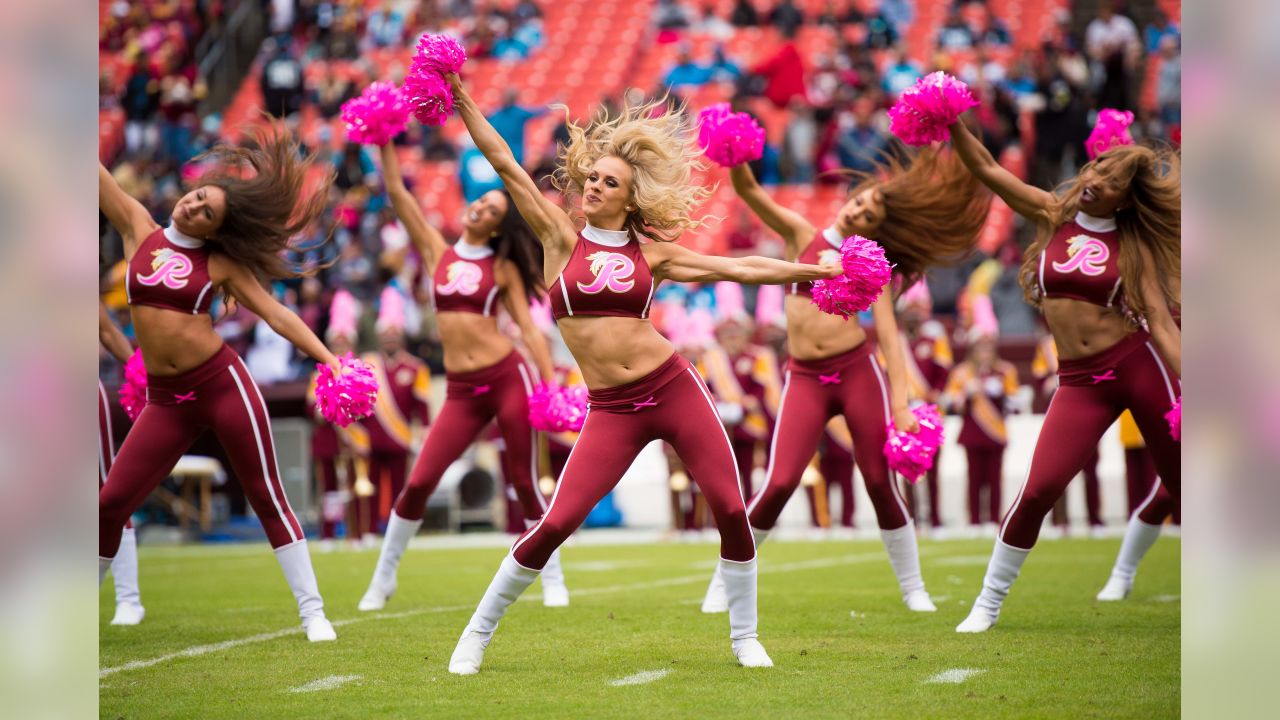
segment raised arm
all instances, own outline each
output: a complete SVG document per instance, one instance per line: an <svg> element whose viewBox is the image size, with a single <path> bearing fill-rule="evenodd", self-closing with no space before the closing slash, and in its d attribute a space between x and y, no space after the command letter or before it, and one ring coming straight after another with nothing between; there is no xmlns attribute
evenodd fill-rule
<svg viewBox="0 0 1280 720"><path fill-rule="evenodd" d="M99 305L99 337L101 345L107 349L116 359L123 363L128 361L133 352L133 348L125 336L110 318L104 305L100 300Z"/></svg>
<svg viewBox="0 0 1280 720"><path fill-rule="evenodd" d="M954 149L970 172L1006 202L1016 213L1034 220L1042 217L1053 199L1049 192L1025 183L999 164L991 154L962 122L956 122L949 127Z"/></svg>
<svg viewBox="0 0 1280 720"><path fill-rule="evenodd" d="M414 245L422 255L428 268L433 268L448 246L442 234L426 220L416 199L404 184L393 144L388 143L380 148L384 181L389 198L396 213Z"/></svg>
<svg viewBox="0 0 1280 720"><path fill-rule="evenodd" d="M543 333L533 322L523 281L509 261L505 261L499 267L503 289L503 303L521 331L522 337L542 380L547 383L554 383L556 378L554 365Z"/></svg>
<svg viewBox="0 0 1280 720"><path fill-rule="evenodd" d="M903 353L903 343L899 341L899 331L894 313L892 281L885 285L881 294L872 307L872 313L879 345L885 358L889 380L890 402L894 424L899 431L908 432L918 430L918 423L908 407L908 383L905 357Z"/></svg>
<svg viewBox="0 0 1280 720"><path fill-rule="evenodd" d="M674 243L656 242L643 246L644 254L656 278L682 282L705 282L728 281L754 285L777 285L838 277L844 270L839 264L812 265L796 263L756 256L734 258L702 255Z"/></svg>
<svg viewBox="0 0 1280 720"><path fill-rule="evenodd" d="M769 196L759 184L749 166L744 163L731 168L730 174L734 190L746 203L753 213L774 231L780 235L786 243L789 256L797 256L800 250L798 243L803 239L811 239L816 232L812 225L797 213L784 207Z"/></svg>
<svg viewBox="0 0 1280 720"><path fill-rule="evenodd" d="M158 225L143 205L124 191L105 167L99 163L99 204L101 210L124 240L125 260L131 260L139 242L156 229Z"/></svg>
<svg viewBox="0 0 1280 720"><path fill-rule="evenodd" d="M456 109L477 147L499 175L521 214L547 249L557 253L569 253L576 238L576 231L569 217L559 208L544 197L534 181L517 161L507 143L488 121L468 93L456 73L448 76L453 88Z"/></svg>
<svg viewBox="0 0 1280 720"><path fill-rule="evenodd" d="M261 285L251 272L223 255L215 254L210 258L210 270L215 284L224 285L242 305L262 319L274 330L300 350L317 361L329 365L336 373L341 371L337 358L296 314L280 303Z"/></svg>

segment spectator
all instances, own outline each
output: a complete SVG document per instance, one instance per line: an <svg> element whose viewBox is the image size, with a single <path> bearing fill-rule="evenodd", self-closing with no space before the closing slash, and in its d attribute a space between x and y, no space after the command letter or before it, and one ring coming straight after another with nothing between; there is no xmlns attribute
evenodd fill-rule
<svg viewBox="0 0 1280 720"><path fill-rule="evenodd" d="M378 48L395 47L402 44L406 28L406 20L403 13L397 8L392 0L383 0L380 6L369 14L366 24L365 43L365 48Z"/></svg>
<svg viewBox="0 0 1280 720"><path fill-rule="evenodd" d="M489 162L470 139L469 135L462 135L464 149L459 156L459 179L463 196L467 203L473 202L490 190L503 188L502 180Z"/></svg>
<svg viewBox="0 0 1280 720"><path fill-rule="evenodd" d="M768 21L786 37L792 37L800 26L804 25L804 16L801 10L795 5L794 0L781 0L770 13Z"/></svg>
<svg viewBox="0 0 1280 720"><path fill-rule="evenodd" d="M966 50L972 47L974 40L974 32L954 7L950 12L938 35L937 44L939 49L952 51L959 50Z"/></svg>
<svg viewBox="0 0 1280 720"><path fill-rule="evenodd" d="M324 75L311 92L311 101L316 107L322 118L326 120L331 120L339 114L342 104L353 97L355 92L350 82L345 78L339 77L334 64L326 64Z"/></svg>
<svg viewBox="0 0 1280 720"><path fill-rule="evenodd" d="M1181 91L1181 76L1180 41L1177 35L1165 35L1161 41L1160 48L1160 56L1161 60L1156 81L1156 102L1161 122L1167 125L1180 125Z"/></svg>
<svg viewBox="0 0 1280 720"><path fill-rule="evenodd" d="M763 95L767 98L778 108L787 108L794 97L799 97L806 100L804 69L803 61L794 41L794 33L783 32L785 43L773 55L752 69L753 74L761 76L764 80L764 88Z"/></svg>
<svg viewBox="0 0 1280 720"><path fill-rule="evenodd" d="M1130 93L1130 74L1135 67L1140 51L1140 42L1137 29L1132 20L1115 12L1113 5L1115 0L1102 0L1098 16L1086 27L1085 51L1096 66L1095 75L1101 80L1097 101L1099 106L1124 110L1133 109Z"/></svg>
<svg viewBox="0 0 1280 720"><path fill-rule="evenodd" d="M502 106L487 118L490 123L509 145L517 162L524 163L524 145L526 125L531 120L541 116L547 112L546 108L535 109L525 108L518 104L518 91L514 88L508 88L504 91Z"/></svg>
<svg viewBox="0 0 1280 720"><path fill-rule="evenodd" d="M1082 96L1083 89L1071 80L1059 65L1056 53L1047 53L1041 64L1036 90L1043 102L1043 109L1035 115L1036 142L1032 166L1032 183L1043 188L1053 188L1070 173L1064 166L1069 153L1074 153L1078 143L1083 143L1088 134L1085 125L1085 108Z"/></svg>
<svg viewBox="0 0 1280 720"><path fill-rule="evenodd" d="M783 177L794 183L811 183L814 174L815 154L818 137L818 128L811 109L802 96L794 96L790 103L791 118L784 131L782 148Z"/></svg>
<svg viewBox="0 0 1280 720"><path fill-rule="evenodd" d="M1153 21L1144 28L1144 37L1146 50L1150 53L1155 53L1159 51L1163 40L1167 37L1172 37L1180 40L1180 30L1177 23L1172 22L1163 10L1156 8Z"/></svg>
<svg viewBox="0 0 1280 720"><path fill-rule="evenodd" d="M885 132L876 127L874 119L874 104L867 98L863 97L854 102L852 114L846 122L847 126L839 131L837 139L837 150L841 166L856 172L876 172L877 163L889 148L889 137Z"/></svg>
<svg viewBox="0 0 1280 720"><path fill-rule="evenodd" d="M687 46L682 46L679 52L676 63L666 74L663 81L665 87L672 90L682 87L697 87L705 84L711 80L712 73L710 68L694 61L689 52Z"/></svg>
<svg viewBox="0 0 1280 720"><path fill-rule="evenodd" d="M887 68L883 77L882 88L890 98L895 98L902 92L913 85L922 75L919 65L910 59L905 48L899 47L896 51L894 63Z"/></svg>
<svg viewBox="0 0 1280 720"><path fill-rule="evenodd" d="M708 2L703 6L701 18L694 28L695 31L712 37L718 40L727 40L733 36L733 26L727 21L719 16L713 3Z"/></svg>
<svg viewBox="0 0 1280 720"><path fill-rule="evenodd" d="M692 23L689 10L676 0L660 0L654 12L654 26L661 30L672 30L688 28Z"/></svg>
<svg viewBox="0 0 1280 720"><path fill-rule="evenodd" d="M710 72L712 81L732 81L742 77L742 71L738 64L728 57L723 44L717 43L713 48L711 61L708 67Z"/></svg>
<svg viewBox="0 0 1280 720"><path fill-rule="evenodd" d="M542 17L542 12L537 4L534 0L518 0L512 11L512 16L517 22L522 23Z"/></svg>
<svg viewBox="0 0 1280 720"><path fill-rule="evenodd" d="M897 44L900 35L898 30L885 12L886 5L882 5L880 11L868 20L866 36L864 42L866 48L874 50L886 50Z"/></svg>
<svg viewBox="0 0 1280 720"><path fill-rule="evenodd" d="M735 0L735 4L730 16L730 22L733 26L741 28L748 27L755 27L760 25L760 20L759 15L751 0Z"/></svg>
<svg viewBox="0 0 1280 720"><path fill-rule="evenodd" d="M269 59L263 65L261 84L265 108L267 112L278 118L284 118L299 111L303 105L304 93L304 81L302 65L290 52L286 37L279 40L271 39L264 41L264 49Z"/></svg>
<svg viewBox="0 0 1280 720"><path fill-rule="evenodd" d="M333 157L333 164L336 169L335 187L344 190L362 186L366 175L375 173L377 169L368 153L359 143L346 143L341 152Z"/></svg>
<svg viewBox="0 0 1280 720"><path fill-rule="evenodd" d="M837 10L835 0L827 0L824 10L817 17L816 24L839 28L849 24L863 24L866 19L864 14L857 8L855 4L846 0L844 11Z"/></svg>
<svg viewBox="0 0 1280 720"><path fill-rule="evenodd" d="M891 27L896 35L901 35L902 30L910 26L914 17L913 0L880 0L879 14Z"/></svg>

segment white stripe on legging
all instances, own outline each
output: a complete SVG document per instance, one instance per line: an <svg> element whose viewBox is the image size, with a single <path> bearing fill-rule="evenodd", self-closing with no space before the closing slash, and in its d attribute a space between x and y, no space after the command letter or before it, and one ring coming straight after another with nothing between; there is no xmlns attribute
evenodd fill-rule
<svg viewBox="0 0 1280 720"><path fill-rule="evenodd" d="M701 392L716 420L716 425L721 431L726 444L726 449L734 472L737 491L736 495L743 503L745 513L745 501L741 500L741 490L742 484L736 461L734 461L732 445L728 435L715 404L703 380L693 367L688 367L687 370L694 380L695 384ZM755 553L754 532L749 534L753 548L753 560ZM749 561L736 561L721 557L720 559L726 562L744 563Z"/></svg>
<svg viewBox="0 0 1280 720"><path fill-rule="evenodd" d="M538 444L537 433L530 424L530 456L529 460L534 494L539 504L541 511L545 513L547 506L539 485L538 460ZM528 369L522 361L517 367L525 388L526 397L533 393L533 388Z"/></svg>
<svg viewBox="0 0 1280 720"><path fill-rule="evenodd" d="M247 411L256 442L264 480L269 494L274 505L293 542L299 540L275 491L269 470L261 432L259 428L254 410L244 386L233 365L228 366L228 370L236 384ZM260 402L262 402L261 395L246 368L245 373L253 386ZM287 497L284 501L284 508L288 508ZM237 361L243 369L243 363L237 357ZM264 415L266 415L265 403L262 403Z"/></svg>
<svg viewBox="0 0 1280 720"><path fill-rule="evenodd" d="M750 501L747 506L748 515L753 512L772 480L774 464L777 457L777 445L780 434L777 430L782 426L782 420L787 398L791 376L791 372L788 368L784 374L784 379L779 401L778 414L775 420L774 429L770 445L769 459L766 469L765 485Z"/></svg>
<svg viewBox="0 0 1280 720"><path fill-rule="evenodd" d="M884 377L875 356L870 354L867 358L880 385L886 426L894 426L894 419L890 407L890 398ZM897 474L888 468L888 479L894 497L909 525L912 521L911 514L907 508L899 490L899 480ZM857 442L855 437L854 444L856 449Z"/></svg>
<svg viewBox="0 0 1280 720"><path fill-rule="evenodd" d="M107 477L107 466L114 461L114 443L111 422L111 413L109 401L104 387L100 380L98 386L102 412L104 417L106 436L106 444L104 448L101 429L99 435L100 480L105 484Z"/></svg>
<svg viewBox="0 0 1280 720"><path fill-rule="evenodd" d="M1149 341L1145 345L1152 355L1161 373L1169 396L1170 404L1177 400L1167 371L1164 363L1160 356Z"/></svg>
<svg viewBox="0 0 1280 720"><path fill-rule="evenodd" d="M521 538L515 544L510 551L512 555L536 533L551 512L563 486L564 476L571 464L573 454L582 443L586 436L587 423L591 410L589 404L584 419L582 431L571 449L561 473L557 480L556 486L549 504L541 517L533 527Z"/></svg>
<svg viewBox="0 0 1280 720"><path fill-rule="evenodd" d="M1139 514L1145 510L1152 502L1158 493L1161 486L1161 482L1158 476L1153 482L1150 492L1140 505L1135 508L1134 512L1131 514L1130 519L1138 518Z"/></svg>

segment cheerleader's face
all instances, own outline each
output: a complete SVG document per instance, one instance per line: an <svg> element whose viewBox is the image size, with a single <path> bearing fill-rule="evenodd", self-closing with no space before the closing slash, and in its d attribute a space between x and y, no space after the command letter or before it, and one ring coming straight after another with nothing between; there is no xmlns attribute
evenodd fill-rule
<svg viewBox="0 0 1280 720"><path fill-rule="evenodd" d="M1079 199L1080 210L1093 217L1106 218L1114 217L1118 211L1129 206L1129 191L1128 184L1108 170L1110 159L1105 157L1085 167L1078 178L1081 188Z"/></svg>
<svg viewBox="0 0 1280 720"><path fill-rule="evenodd" d="M875 186L865 189L852 196L838 212L835 225L837 229L845 238L856 234L873 239L877 229L883 221L886 213L883 193Z"/></svg>
<svg viewBox="0 0 1280 720"><path fill-rule="evenodd" d="M215 185L204 185L193 190L179 199L172 213L172 221L179 231L191 237L205 239L212 236L222 224L227 208L225 190Z"/></svg>
<svg viewBox="0 0 1280 720"><path fill-rule="evenodd" d="M631 200L633 171L627 162L617 157L605 156L596 161L584 185L582 202L584 215L591 224L602 229L621 229L618 220L624 220L629 212L627 208Z"/></svg>
<svg viewBox="0 0 1280 720"><path fill-rule="evenodd" d="M464 212L463 225L468 232L478 237L488 237L497 232L508 209L508 201L506 195L499 190L491 190L468 205Z"/></svg>

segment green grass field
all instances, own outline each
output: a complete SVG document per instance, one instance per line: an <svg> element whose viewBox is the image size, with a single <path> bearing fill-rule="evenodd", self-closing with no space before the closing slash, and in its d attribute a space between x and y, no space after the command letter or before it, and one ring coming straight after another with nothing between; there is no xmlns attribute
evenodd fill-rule
<svg viewBox="0 0 1280 720"><path fill-rule="evenodd" d="M978 590L992 541L921 542L925 579L940 608L934 615L910 614L902 604L883 549L878 542L771 542L761 550L760 633L776 667L750 671L737 666L729 649L727 615L703 616L698 606L717 553L713 544L566 547L562 557L573 598L570 608L543 608L537 583L506 616L476 677L453 677L445 669L455 641L504 553L502 549L410 550L401 567L399 591L382 614L354 610L375 564L376 551L312 554L329 615L339 630L337 643L307 644L276 561L266 546L142 548L140 580L148 617L136 628L111 627L113 600L110 578L100 590L100 716L107 718L381 718L385 717L496 718L666 717L806 718L1176 717L1180 706L1180 541L1165 537L1149 553L1130 601L1108 605L1093 601L1114 559L1119 540L1042 542L1031 557L993 632L967 637L953 632ZM934 675L954 669L981 671L958 683L929 682ZM613 681L653 670L648 683L618 686Z"/></svg>

